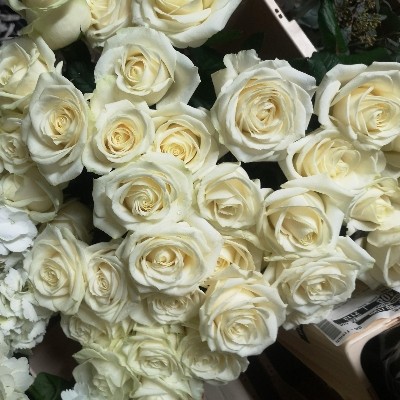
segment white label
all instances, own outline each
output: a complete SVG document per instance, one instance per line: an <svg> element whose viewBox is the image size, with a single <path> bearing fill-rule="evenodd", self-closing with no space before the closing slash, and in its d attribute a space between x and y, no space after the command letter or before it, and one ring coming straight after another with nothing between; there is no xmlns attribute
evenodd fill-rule
<svg viewBox="0 0 400 400"><path fill-rule="evenodd" d="M326 319L315 325L336 345L340 345L348 336L364 328L375 320L383 318L388 318L393 316L400 312L400 293L396 290L385 287L379 287L378 289L372 290L367 287L355 293L352 298L345 302L336 306Z"/></svg>

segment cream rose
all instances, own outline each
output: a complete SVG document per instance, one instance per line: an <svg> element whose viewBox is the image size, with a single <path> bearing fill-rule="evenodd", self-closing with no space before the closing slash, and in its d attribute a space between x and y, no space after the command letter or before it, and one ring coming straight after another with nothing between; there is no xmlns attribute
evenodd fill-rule
<svg viewBox="0 0 400 400"><path fill-rule="evenodd" d="M239 378L240 374L246 370L249 363L247 359L232 353L214 351L210 351L207 343L202 341L198 330L190 329L179 343L178 352L180 355L180 359L185 369L185 374L205 381L212 384L224 384Z"/></svg>
<svg viewBox="0 0 400 400"><path fill-rule="evenodd" d="M267 282L259 272L253 271L244 271L234 266L222 272L219 276L207 289L205 302L200 309L200 322L199 329L202 340L206 341L211 351L219 351L237 354L242 357L260 354L266 347L275 342L278 329L285 319L285 306L279 296L277 289L270 287Z"/></svg>
<svg viewBox="0 0 400 400"><path fill-rule="evenodd" d="M337 126L339 130L360 148L367 150L376 150L387 144L396 138L400 132L400 67L398 63L375 62L368 66L362 64L350 65L338 65L329 70L317 89L315 103L315 111L322 125L328 127Z"/></svg>
<svg viewBox="0 0 400 400"><path fill-rule="evenodd" d="M23 174L17 174L3 173L0 177L0 201L6 205L12 207L25 211L35 223L43 223L52 220L56 215L63 200L63 194L60 187L50 185L46 180L39 172L36 168L31 168Z"/></svg>
<svg viewBox="0 0 400 400"><path fill-rule="evenodd" d="M103 111L97 115L94 131L85 148L82 159L84 166L90 171L100 175L106 174L115 168L128 164L148 150L154 138L154 125L149 113L148 108L135 106L127 100L122 100L117 102L105 105Z"/></svg>
<svg viewBox="0 0 400 400"><path fill-rule="evenodd" d="M56 50L66 46L77 40L81 34L87 30L91 21L90 9L85 0L8 0L10 7L17 11L27 20L28 24L21 32L27 34L33 37L42 36L51 49Z"/></svg>
<svg viewBox="0 0 400 400"><path fill-rule="evenodd" d="M264 208L259 217L257 224L257 231L265 249L275 254L284 256L288 253L301 254L315 252L319 253L321 248L334 246L338 238L344 216L342 212L328 196L302 187L280 189L274 192L265 199Z"/></svg>
<svg viewBox="0 0 400 400"><path fill-rule="evenodd" d="M125 266L114 253L120 242L101 243L101 242L88 247L86 250L87 268L86 266L87 285L83 304L85 305L100 318L111 323L120 321L127 317L132 307L130 296L128 272Z"/></svg>
<svg viewBox="0 0 400 400"><path fill-rule="evenodd" d="M195 47L201 46L208 38L223 29L232 14L240 3L240 0L211 0L201 1L197 0L193 1L185 0L157 0L153 1L149 0L132 0L132 6L133 22L137 25L148 26L166 34L176 48Z"/></svg>
<svg viewBox="0 0 400 400"><path fill-rule="evenodd" d="M108 0L100 2L96 0L86 0L91 12L91 22L89 27L85 32L85 36L92 47L100 47L104 46L104 42L122 28L130 26L132 18L131 4L131 0Z"/></svg>
<svg viewBox="0 0 400 400"><path fill-rule="evenodd" d="M23 122L22 131L23 138L28 147L32 158L36 163L40 171L52 185L68 182L76 177L82 172L83 168L81 157L84 146L87 140L89 128L89 108L81 92L67 79L57 73L41 74L31 100L28 113Z"/></svg>
<svg viewBox="0 0 400 400"><path fill-rule="evenodd" d="M132 277L141 293L161 293L173 296L185 296L196 290L201 283L212 273L222 246L222 239L219 233L204 219L193 216L187 222L171 223L156 226L150 225L143 229L138 229L125 238L117 252L118 256L125 262L129 263L129 269Z"/></svg>
<svg viewBox="0 0 400 400"><path fill-rule="evenodd" d="M289 63L282 60L262 61L253 50L225 56L224 61L226 68L215 73L212 77L217 97L216 101L211 110L212 120L220 136L220 140L232 153L240 161L246 162L257 161L276 161L282 159L286 156L286 149L289 144L304 136L307 127L312 114L312 105L311 98L315 90L315 79L290 67Z"/></svg>
<svg viewBox="0 0 400 400"><path fill-rule="evenodd" d="M155 126L155 138L152 145L152 150L158 152L169 153L183 161L185 165L191 172L195 180L203 174L206 169L216 164L219 154L217 138L217 134L211 122L209 114L206 110L194 108L182 103L177 103L164 106L155 111L152 116Z"/></svg>
<svg viewBox="0 0 400 400"><path fill-rule="evenodd" d="M149 105L160 104L167 104L180 101L187 103L200 81L197 69L189 59L181 53L175 50L165 35L152 29L142 27L123 28L112 37L106 41L103 52L97 63L94 71L96 84L105 78L108 89L102 93L107 97L109 103L125 98L133 102L144 101Z"/></svg>
<svg viewBox="0 0 400 400"><path fill-rule="evenodd" d="M104 400L113 398L120 399L127 399L132 398L133 393L135 392L139 384L137 378L130 374L120 363L117 355L109 351L98 349L84 348L73 356L80 363L73 371L73 375L77 384L85 387L88 399L95 399ZM77 397L80 399L83 397Z"/></svg>
<svg viewBox="0 0 400 400"><path fill-rule="evenodd" d="M3 165L4 169L11 173L22 174L26 172L30 168L34 165L29 153L28 149L19 132L5 133L7 132L0 132L0 165Z"/></svg>
<svg viewBox="0 0 400 400"><path fill-rule="evenodd" d="M283 325L286 329L290 329L300 324L313 323L318 323L332 310L333 306L349 299L355 288L356 278L373 266L374 260L360 247L348 237L339 237L336 248L328 251L320 250L319 254L311 257L306 254L298 258L271 261L267 266L264 276L272 286L277 288L283 301L287 304L287 317Z"/></svg>
<svg viewBox="0 0 400 400"><path fill-rule="evenodd" d="M398 287L400 284L400 232L399 225L393 228L385 231L376 230L368 234L365 248L368 252L375 260L374 268L367 272L364 280L369 286L374 287L383 284L389 287Z"/></svg>
<svg viewBox="0 0 400 400"><path fill-rule="evenodd" d="M47 309L69 315L76 313L82 301L85 294L86 284L86 264L85 249L87 245L76 239L68 229L61 230L50 225L37 237L31 250L27 255L24 261L24 267L28 273L31 282L34 288L34 294L39 304Z"/></svg>
<svg viewBox="0 0 400 400"><path fill-rule="evenodd" d="M352 142L338 130L334 128L317 130L289 145L286 159L278 163L288 179L297 179L302 177L319 176L324 180L328 179L347 191L354 192L373 180L375 176L383 171L385 167L385 157L381 151L366 151L356 148Z"/></svg>
<svg viewBox="0 0 400 400"><path fill-rule="evenodd" d="M13 38L3 42L0 48L0 109L1 113L6 113L9 111L14 111L23 115L24 109L29 103L29 97L35 88L39 76L44 72L51 72L55 70L55 55L41 37L34 41L26 37Z"/></svg>
<svg viewBox="0 0 400 400"><path fill-rule="evenodd" d="M251 180L246 172L239 164L233 163L221 163L207 170L202 179L197 182L195 187L197 204L198 209L201 216L206 219L220 231L229 232L251 228L256 223L261 211L263 198L268 189L261 189L259 180Z"/></svg>
<svg viewBox="0 0 400 400"><path fill-rule="evenodd" d="M348 232L349 236L357 230L367 231L380 230L387 230L398 226L400 219L400 188L396 179L388 177L379 177L359 191L351 203L346 216Z"/></svg>
<svg viewBox="0 0 400 400"><path fill-rule="evenodd" d="M106 175L95 180L93 189L94 209L94 225L112 237L120 237L128 230L134 230L143 225L150 226L170 224L182 220L188 212L191 206L193 188L191 175L182 162L169 154L150 153L143 156L136 162L113 171Z"/></svg>

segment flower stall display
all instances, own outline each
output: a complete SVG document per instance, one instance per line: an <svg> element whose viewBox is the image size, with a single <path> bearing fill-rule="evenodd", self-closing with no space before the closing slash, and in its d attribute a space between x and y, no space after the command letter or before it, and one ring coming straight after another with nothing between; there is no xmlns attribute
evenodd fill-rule
<svg viewBox="0 0 400 400"><path fill-rule="evenodd" d="M283 60L262 60L255 49L244 49L232 54L219 54L220 60L207 77L196 52L217 36L242 1L222 0L192 1L131 0L101 2L93 0L26 1L8 0L7 4L28 22L18 37L5 40L0 49L0 393L3 400L28 398L27 391L33 381L25 356L41 341L51 318L57 318L66 336L82 345L75 355L74 384L61 393L62 400L107 399L202 399L204 382L221 385L237 378L247 369L249 356L258 355L277 338L278 329L319 322L336 306L352 296L358 279L375 288L379 284L396 287L400 280L400 211L399 164L400 66L395 62L338 64L328 70L321 81ZM202 81L210 83L215 94L211 107L199 103ZM70 47L76 44L87 58L80 60ZM357 235L364 237L364 242L354 240ZM276 169L263 170L267 163Z"/></svg>

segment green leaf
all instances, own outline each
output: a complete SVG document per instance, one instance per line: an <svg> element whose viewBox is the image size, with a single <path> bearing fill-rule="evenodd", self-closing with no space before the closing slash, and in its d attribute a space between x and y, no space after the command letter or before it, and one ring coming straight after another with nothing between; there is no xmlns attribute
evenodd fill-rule
<svg viewBox="0 0 400 400"><path fill-rule="evenodd" d="M230 44L231 42L239 40L243 35L243 32L239 30L227 29L223 29L215 34L210 38L209 38L205 44L207 46L218 46L226 44Z"/></svg>
<svg viewBox="0 0 400 400"><path fill-rule="evenodd" d="M39 373L36 378L34 382L31 386L26 393L30 400L57 400L61 399L61 392L72 387L72 384L59 377L50 374L44 373Z"/></svg>
<svg viewBox="0 0 400 400"><path fill-rule="evenodd" d="M373 49L357 53L346 55L338 55L338 58L341 64L364 64L368 65L375 61L381 61L379 62L388 61L393 61L394 59L392 54L385 48L380 47L378 48L373 48Z"/></svg>
<svg viewBox="0 0 400 400"><path fill-rule="evenodd" d="M83 93L92 93L95 87L94 76L94 64L91 59L91 55L86 45L83 41L79 40L64 48L58 52L58 56L64 61L63 70L63 75L68 79Z"/></svg>
<svg viewBox="0 0 400 400"><path fill-rule="evenodd" d="M332 0L322 0L320 6L318 13L318 19L321 36L325 49L329 51L337 54L344 53L348 53L348 47L345 39L338 22L334 5Z"/></svg>

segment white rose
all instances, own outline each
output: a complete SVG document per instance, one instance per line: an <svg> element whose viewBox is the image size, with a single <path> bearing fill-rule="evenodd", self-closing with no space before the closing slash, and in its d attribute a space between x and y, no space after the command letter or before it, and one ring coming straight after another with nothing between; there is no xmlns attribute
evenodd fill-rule
<svg viewBox="0 0 400 400"><path fill-rule="evenodd" d="M130 299L130 294L128 274L126 267L118 258L114 253L119 244L118 242L111 242L109 243L98 243L88 247L86 250L87 285L83 303L100 318L111 323L118 322L127 317L132 307Z"/></svg>
<svg viewBox="0 0 400 400"><path fill-rule="evenodd" d="M94 180L93 192L94 206L94 225L109 235L114 238L122 236L128 230L134 230L141 226L164 225L182 220L190 209L192 198L192 176L181 161L168 154L150 153L144 155L136 162L115 170L106 175Z"/></svg>
<svg viewBox="0 0 400 400"><path fill-rule="evenodd" d="M381 151L366 151L356 148L352 142L338 130L334 128L320 129L311 133L304 138L298 140L290 145L287 150L288 155L285 160L278 163L288 179L297 179L302 177L315 176L320 176L324 180L328 179L348 191L354 192L373 180L375 176L384 170L385 166L385 157Z"/></svg>
<svg viewBox="0 0 400 400"><path fill-rule="evenodd" d="M290 67L289 63L283 60L261 61L254 50L225 56L224 61L226 68L215 73L212 77L217 96L217 100L211 110L212 120L220 136L220 140L232 153L240 161L246 162L257 161L276 161L284 158L286 154L286 149L289 144L304 136L307 127L312 114L312 105L311 98L315 90L315 79Z"/></svg>
<svg viewBox="0 0 400 400"><path fill-rule="evenodd" d="M319 86L316 93L315 110L321 124L327 127L337 126L341 132L347 136L355 145L366 150L379 149L393 140L400 134L400 67L398 63L375 62L368 66L362 64L352 65L338 65L328 71Z"/></svg>
<svg viewBox="0 0 400 400"><path fill-rule="evenodd" d="M133 22L137 25L149 26L166 34L174 46L180 48L201 46L208 38L223 29L231 15L240 3L240 0L223 0L191 1L187 0L183 1L169 0L168 1L158 0L153 1L147 0L134 0L132 3Z"/></svg>
<svg viewBox="0 0 400 400"><path fill-rule="evenodd" d="M3 42L0 48L0 109L3 113L7 110L15 110L22 114L25 106L29 104L29 97L35 87L40 74L44 72L54 71L55 58L54 54L42 38L38 38L34 41L25 37L21 37L8 40Z"/></svg>
<svg viewBox="0 0 400 400"><path fill-rule="evenodd" d="M125 98L133 102L144 101L149 105L177 102L181 101L187 103L200 82L197 69L189 59L181 53L175 50L165 35L152 29L140 27L121 29L112 37L106 41L103 52L97 63L94 71L96 84L102 79L107 79L108 90L103 92L103 96L107 96L109 103Z"/></svg>
<svg viewBox="0 0 400 400"><path fill-rule="evenodd" d="M161 324L182 324L195 318L198 314L200 308L204 300L204 295L203 291L199 289L195 289L193 292L183 296L174 296L156 292L145 296L142 301L146 303L149 319Z"/></svg>
<svg viewBox="0 0 400 400"><path fill-rule="evenodd" d="M348 232L349 236L357 230L367 231L380 230L387 230L398 226L400 219L400 188L396 179L388 177L378 177L372 182L365 186L353 199L350 205L346 216Z"/></svg>
<svg viewBox="0 0 400 400"><path fill-rule="evenodd" d="M210 351L207 343L202 341L198 331L196 330L190 330L180 342L178 350L180 354L181 361L186 370L186 375L201 379L212 384L223 384L239 378L240 374L246 370L249 363L247 359L231 353L216 351Z"/></svg>
<svg viewBox="0 0 400 400"><path fill-rule="evenodd" d="M0 165L2 164L5 170L12 173L21 174L25 173L28 169L32 167L34 164L30 156L28 149L21 136L19 132L0 132Z"/></svg>
<svg viewBox="0 0 400 400"><path fill-rule="evenodd" d="M384 152L385 157L387 161L387 168L389 168L394 171L394 176L399 177L400 175L400 135L398 135L395 139L388 144L382 147L382 151Z"/></svg>
<svg viewBox="0 0 400 400"><path fill-rule="evenodd" d="M3 173L0 177L0 201L4 204L25 211L34 222L47 222L54 218L59 209L63 199L63 194L60 187L50 185L42 175L38 171L36 168L31 168L22 175Z"/></svg>
<svg viewBox="0 0 400 400"><path fill-rule="evenodd" d="M130 374L126 368L121 365L117 355L112 352L98 349L84 348L73 356L80 363L73 371L73 375L77 383L86 386L86 390L88 394L88 399L94 399L105 400L113 398L124 400L132 397L138 386L138 380L134 376Z"/></svg>
<svg viewBox="0 0 400 400"><path fill-rule="evenodd" d="M119 29L130 26L132 18L131 4L131 0L108 0L104 2L100 2L96 0L86 0L90 8L91 16L91 22L89 27L85 32L85 36L92 47L103 47L105 41L116 33Z"/></svg>
<svg viewBox="0 0 400 400"><path fill-rule="evenodd" d="M261 189L259 180L251 180L246 172L239 164L233 163L221 163L207 170L203 177L196 185L196 193L197 205L200 215L206 219L218 229L230 232L235 232L238 230L248 229L255 225L261 211L263 198L266 190Z"/></svg>
<svg viewBox="0 0 400 400"><path fill-rule="evenodd" d="M28 273L30 281L34 288L34 294L39 304L44 307L50 310L63 312L70 315L76 313L81 303L85 293L86 285L86 268L85 249L87 245L76 239L68 229L61 230L56 227L49 225L36 239L31 251L27 255L24 261L24 267Z"/></svg>
<svg viewBox="0 0 400 400"><path fill-rule="evenodd" d="M257 231L266 250L282 256L288 253L303 254L318 251L321 247L334 246L338 238L344 215L331 199L327 196L302 187L280 189L274 192L265 199L264 208L257 223Z"/></svg>
<svg viewBox="0 0 400 400"><path fill-rule="evenodd" d="M391 287L398 287L400 284L400 230L398 226L385 231L376 230L368 234L365 248L368 252L375 260L374 268L367 273L364 281L372 287L377 286L376 282Z"/></svg>
<svg viewBox="0 0 400 400"><path fill-rule="evenodd" d="M88 170L97 174L102 175L109 172L113 169L128 164L148 150L154 138L154 126L153 122L145 108L136 106L126 100L122 100L117 102L105 105L101 113L97 116L95 126L94 133L89 140L83 153L83 163Z"/></svg>
<svg viewBox="0 0 400 400"><path fill-rule="evenodd" d="M283 325L286 329L290 329L300 324L320 322L332 309L334 305L345 301L350 297L355 288L356 278L367 270L372 267L374 260L360 247L348 237L339 237L336 248L328 251L321 249L318 255L312 256L305 255L291 260L284 259L270 262L265 270L264 277L270 282L272 286L277 288L283 301L287 304L287 318Z"/></svg>
<svg viewBox="0 0 400 400"><path fill-rule="evenodd" d="M69 199L63 203L54 219L50 223L60 228L63 227L69 229L74 235L78 239L86 243L90 243L92 239L93 228L92 215L92 210L87 206L81 202L75 199Z"/></svg>
<svg viewBox="0 0 400 400"><path fill-rule="evenodd" d="M78 176L83 170L81 155L88 136L89 124L89 108L81 92L67 79L57 73L43 73L40 77L31 99L28 113L23 122L22 131L23 138L29 149L32 158L36 163L40 171L52 185L68 182Z"/></svg>
<svg viewBox="0 0 400 400"><path fill-rule="evenodd" d="M25 357L15 358L8 358L0 354L0 398L4 400L28 400L28 397L24 393L34 381L33 377L30 375L28 362Z"/></svg>
<svg viewBox="0 0 400 400"><path fill-rule="evenodd" d="M183 376L176 379L146 378L143 378L140 383L140 386L131 399L138 400L203 400L203 394L204 390L202 381L193 379L189 380L185 379Z"/></svg>
<svg viewBox="0 0 400 400"><path fill-rule="evenodd" d="M208 168L216 164L219 154L217 138L217 134L211 122L209 114L206 110L194 108L182 103L176 103L162 106L156 111L152 115L156 130L155 137L152 146L152 150L158 152L169 153L183 161L186 166L192 173L195 180Z"/></svg>
<svg viewBox="0 0 400 400"><path fill-rule="evenodd" d="M27 34L33 37L42 36L51 49L56 50L66 46L76 41L82 33L87 30L91 22L91 18L90 9L85 0L61 0L57 1L47 0L26 1L12 0L8 0L11 7L15 10L21 13L28 22L28 25L22 29L21 33Z"/></svg>
<svg viewBox="0 0 400 400"><path fill-rule="evenodd" d="M189 222L170 223L157 226L149 226L142 230L137 230L125 238L116 254L124 261L128 262L131 275L141 293L162 293L174 296L183 296L191 293L212 273L222 246L222 239L219 233L204 219L193 216Z"/></svg>
<svg viewBox="0 0 400 400"><path fill-rule="evenodd" d="M211 351L219 351L237 354L242 357L259 354L268 346L275 342L279 326L285 321L285 306L279 296L277 289L271 287L259 272L253 271L243 271L233 265L218 276L218 280L213 281L206 291L206 299L200 310L200 324L199 329L202 340L206 341Z"/></svg>
<svg viewBox="0 0 400 400"><path fill-rule="evenodd" d="M6 255L12 252L22 252L24 251L33 244L33 240L37 234L37 229L26 213L16 209L0 205L0 255Z"/></svg>

